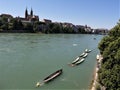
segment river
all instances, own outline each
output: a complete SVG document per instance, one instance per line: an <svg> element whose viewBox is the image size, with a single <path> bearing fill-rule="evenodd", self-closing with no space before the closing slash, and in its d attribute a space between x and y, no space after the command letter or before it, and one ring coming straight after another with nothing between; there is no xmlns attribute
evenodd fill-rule
<svg viewBox="0 0 120 90"><path fill-rule="evenodd" d="M38 89L43 90L41 89L50 90L56 89L55 90L61 89L70 90L68 89L75 90L84 90L88 89L92 79L94 70L96 63L96 54L100 51L96 48L99 42L103 36L102 35L72 34L13 34L1 33L0 36L0 89L13 89L18 90L23 89L21 90L30 89L34 90ZM63 74L51 82L47 84L45 84L38 88L35 88L35 86L36 82L40 81L40 82L46 77L57 70L62 68L63 70ZM71 67L67 64L71 62L75 59L75 58L83 52L86 48L92 50L92 52L90 52L88 56L83 63L75 67Z"/></svg>

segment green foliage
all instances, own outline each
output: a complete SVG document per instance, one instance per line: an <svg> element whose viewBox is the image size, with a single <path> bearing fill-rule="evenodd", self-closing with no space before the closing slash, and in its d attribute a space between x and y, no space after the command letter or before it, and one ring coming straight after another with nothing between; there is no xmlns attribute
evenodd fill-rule
<svg viewBox="0 0 120 90"><path fill-rule="evenodd" d="M0 29L3 30L7 30L8 28L8 19L5 17L1 17L0 22Z"/></svg>
<svg viewBox="0 0 120 90"><path fill-rule="evenodd" d="M33 28L33 32L39 32L39 25L44 23L41 23L37 21L35 23L34 21Z"/></svg>
<svg viewBox="0 0 120 90"><path fill-rule="evenodd" d="M120 20L117 25L109 32L108 36L104 37L99 44L99 46L98 46L102 55L103 55L103 59L104 58L102 62L102 67L99 71L98 74L99 72L99 80L100 84L105 86L107 90L120 90L120 74L119 76L120 72Z"/></svg>
<svg viewBox="0 0 120 90"><path fill-rule="evenodd" d="M28 31L29 32L33 32L33 25L30 23L26 23L24 26L24 30Z"/></svg>
<svg viewBox="0 0 120 90"><path fill-rule="evenodd" d="M8 21L7 17L4 16L2 17L1 18L2 23L7 23Z"/></svg>
<svg viewBox="0 0 120 90"><path fill-rule="evenodd" d="M52 33L60 33L61 28L60 28L59 24L53 24L52 28L51 29Z"/></svg>
<svg viewBox="0 0 120 90"><path fill-rule="evenodd" d="M61 24L63 23L50 23L42 26L43 28L42 29L42 33L57 33L55 34L62 33L75 33L74 29L71 27L65 27Z"/></svg>
<svg viewBox="0 0 120 90"><path fill-rule="evenodd" d="M19 21L16 19L12 19L14 20L10 23L13 23L13 30L22 30L23 29L23 25L21 21L19 19Z"/></svg>
<svg viewBox="0 0 120 90"><path fill-rule="evenodd" d="M120 37L120 19L118 23L109 33L109 36L116 38L114 37Z"/></svg>
<svg viewBox="0 0 120 90"><path fill-rule="evenodd" d="M21 21L14 18L10 18L12 19L8 22L8 19L6 17L2 17L0 21L0 28L4 30L23 30L24 26L22 22Z"/></svg>
<svg viewBox="0 0 120 90"><path fill-rule="evenodd" d="M96 90L101 90L100 85L97 84L96 86Z"/></svg>
<svg viewBox="0 0 120 90"><path fill-rule="evenodd" d="M8 29L8 23L6 23L2 25L1 28L1 29L6 30Z"/></svg>
<svg viewBox="0 0 120 90"><path fill-rule="evenodd" d="M99 44L98 47L100 50L101 54L103 54L103 52L108 46L113 40L114 42L114 38L109 36L107 36L103 38Z"/></svg>
<svg viewBox="0 0 120 90"><path fill-rule="evenodd" d="M80 28L79 27L78 32L82 34L86 34L87 33L84 28Z"/></svg>
<svg viewBox="0 0 120 90"><path fill-rule="evenodd" d="M69 27L63 27L63 32L66 33L74 33L74 32L73 28Z"/></svg>
<svg viewBox="0 0 120 90"><path fill-rule="evenodd" d="M3 24L1 18L0 20L0 26Z"/></svg>

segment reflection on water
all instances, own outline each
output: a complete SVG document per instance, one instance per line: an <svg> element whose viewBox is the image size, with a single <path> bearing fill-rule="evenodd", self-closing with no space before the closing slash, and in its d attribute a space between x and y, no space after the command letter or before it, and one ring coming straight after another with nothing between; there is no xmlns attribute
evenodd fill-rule
<svg viewBox="0 0 120 90"><path fill-rule="evenodd" d="M73 46L77 46L77 44L73 44Z"/></svg>

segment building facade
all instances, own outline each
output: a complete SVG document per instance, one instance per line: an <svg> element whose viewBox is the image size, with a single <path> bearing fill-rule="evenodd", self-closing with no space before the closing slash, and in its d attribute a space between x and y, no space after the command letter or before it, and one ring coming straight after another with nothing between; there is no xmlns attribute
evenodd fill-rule
<svg viewBox="0 0 120 90"><path fill-rule="evenodd" d="M0 16L0 20L3 16L4 17L6 18L9 23L10 21L13 17L12 15L8 14L1 14Z"/></svg>

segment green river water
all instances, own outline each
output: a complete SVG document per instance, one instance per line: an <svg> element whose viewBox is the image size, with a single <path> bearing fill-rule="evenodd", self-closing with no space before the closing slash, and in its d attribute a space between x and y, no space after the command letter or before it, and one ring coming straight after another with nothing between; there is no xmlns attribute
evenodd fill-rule
<svg viewBox="0 0 120 90"><path fill-rule="evenodd" d="M102 35L72 34L52 34L48 35L44 34L5 34L1 33L0 36L0 90L4 90L8 89L15 90L27 90L25 89L32 90L62 90L60 89L69 90L88 90L90 84L93 77L93 74L96 63L96 56L99 52L97 48L97 46L99 42L103 36ZM46 77L57 70L62 68L63 69L63 73L58 77L51 82L47 84L45 84L38 88L35 88L35 86L36 82L40 81L40 82ZM71 62L75 59L75 58L83 52L86 48L92 50L92 52L90 52L88 56L83 63L75 67L71 67L67 64ZM96 40L93 39L96 38Z"/></svg>

